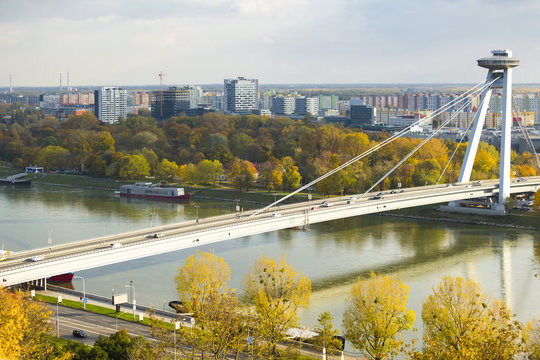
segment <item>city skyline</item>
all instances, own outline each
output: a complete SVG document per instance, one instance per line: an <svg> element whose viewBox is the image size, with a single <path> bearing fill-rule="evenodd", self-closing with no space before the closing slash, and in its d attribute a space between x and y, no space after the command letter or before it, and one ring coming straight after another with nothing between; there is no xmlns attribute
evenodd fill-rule
<svg viewBox="0 0 540 360"><path fill-rule="evenodd" d="M11 74L14 87L57 86L61 72L64 86L69 72L71 86L124 85L146 85L159 84L158 72L164 71L164 84L219 84L225 79L241 76L259 79L261 84L361 84L476 83L484 80L484 73L476 64L476 59L489 55L492 49L509 48L522 63L514 76L515 83L540 83L540 47L534 39L536 19L540 13L540 4L532 0L505 1L493 0L485 4L478 1L417 0L408 2L376 1L341 1L333 2L298 0L235 0L131 1L81 3L58 0L48 2L3 0L0 17L0 46L4 55L0 60L0 87L8 87Z"/></svg>

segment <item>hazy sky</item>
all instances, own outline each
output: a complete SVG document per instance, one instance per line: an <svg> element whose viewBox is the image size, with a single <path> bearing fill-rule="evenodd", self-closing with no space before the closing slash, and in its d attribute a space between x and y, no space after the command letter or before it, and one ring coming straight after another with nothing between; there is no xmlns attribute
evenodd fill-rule
<svg viewBox="0 0 540 360"><path fill-rule="evenodd" d="M0 86L8 86L11 73L14 86L56 86L59 82L59 73L63 73L63 83L69 71L71 85L128 85L159 84L158 72L163 71L165 84L195 84L222 83L224 78L243 76L258 79L263 83L478 83L485 77L485 71L477 67L475 60L488 55L493 48L509 48L522 63L514 72L514 82L540 83L540 44L539 37L540 1L536 0L172 0L0 0Z"/></svg>

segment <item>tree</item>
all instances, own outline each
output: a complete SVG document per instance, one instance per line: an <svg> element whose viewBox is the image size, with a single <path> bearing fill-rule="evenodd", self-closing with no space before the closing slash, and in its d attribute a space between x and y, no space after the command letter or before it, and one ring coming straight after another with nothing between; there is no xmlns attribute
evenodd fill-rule
<svg viewBox="0 0 540 360"><path fill-rule="evenodd" d="M271 358L275 357L277 343L285 338L285 330L296 325L298 321L298 312L300 308L307 308L311 294L311 281L302 274L297 273L291 265L287 264L284 257L275 259L264 256L255 262L250 271L244 278L245 297L248 302L253 304L255 309L254 324L256 335L265 340L261 350Z"/></svg>
<svg viewBox="0 0 540 360"><path fill-rule="evenodd" d="M359 278L352 288L350 296L346 301L346 307L343 317L343 325L345 337L358 349L374 359L381 359L392 358L403 344L401 334L413 326L415 319L414 310L407 310L406 306L409 293L408 287L399 280L388 276L378 275L372 272L369 279L363 280Z"/></svg>
<svg viewBox="0 0 540 360"><path fill-rule="evenodd" d="M119 178L126 179L139 179L150 175L150 167L146 159L141 155L128 155L124 156L121 160L121 164L118 170Z"/></svg>
<svg viewBox="0 0 540 360"><path fill-rule="evenodd" d="M540 209L540 189L536 191L534 198L534 205L533 205L535 209Z"/></svg>
<svg viewBox="0 0 540 360"><path fill-rule="evenodd" d="M315 331L319 334L315 340L315 344L321 347L325 347L327 349L340 350L342 349L342 345L341 341L333 337L338 335L339 331L333 328L333 317L329 311L327 311L320 314L318 318L318 323L315 327Z"/></svg>
<svg viewBox="0 0 540 360"><path fill-rule="evenodd" d="M156 359L151 343L142 336L130 336L125 329L122 329L108 337L100 335L94 344L94 348L100 348L105 353L106 353L109 359Z"/></svg>
<svg viewBox="0 0 540 360"><path fill-rule="evenodd" d="M22 293L18 292L13 292L0 287L0 358L13 359L47 359L53 349L45 337L46 334L52 330L52 325L50 321L51 314L44 305L38 302L26 300Z"/></svg>
<svg viewBox="0 0 540 360"><path fill-rule="evenodd" d="M422 317L424 324L424 342L425 346L421 355L417 354L416 358L423 359L443 358L448 359L513 359L521 350L520 342L521 324L513 319L513 315L503 302L492 299L483 293L478 282L457 277L446 276L428 298L422 303Z"/></svg>
<svg viewBox="0 0 540 360"><path fill-rule="evenodd" d="M523 339L525 346L525 350L530 360L540 360L540 317L537 317L529 322L528 321L523 330Z"/></svg>
<svg viewBox="0 0 540 360"><path fill-rule="evenodd" d="M37 159L40 165L47 169L63 169L68 167L70 158L70 152L66 149L59 146L48 146L45 148L40 150Z"/></svg>
<svg viewBox="0 0 540 360"><path fill-rule="evenodd" d="M202 352L207 351L211 352L215 359L223 359L228 348L237 348L244 336L243 327L244 320L241 315L235 290L227 288L227 283L230 279L230 269L224 260L211 253L197 251L195 255L189 256L183 266L179 268L176 281L178 296L187 312L192 312L198 328L195 332L190 329L181 329L179 335Z"/></svg>
<svg viewBox="0 0 540 360"><path fill-rule="evenodd" d="M215 293L220 293L226 290L227 283L230 279L230 269L226 262L221 258L219 258L213 253L200 252L199 249L195 255L190 255L186 260L183 266L178 269L178 274L175 279L179 299L185 307L188 312L192 312L196 317L201 312L206 302L211 295Z"/></svg>
<svg viewBox="0 0 540 360"><path fill-rule="evenodd" d="M285 157L281 160L281 164L284 170L283 177L283 186L290 191L299 187L301 180L301 176L296 165L294 165L294 160L290 157Z"/></svg>
<svg viewBox="0 0 540 360"><path fill-rule="evenodd" d="M179 170L178 166L174 161L172 162L166 159L162 159L162 161L158 164L155 172L155 176L159 179L166 180L168 180L175 177L179 175Z"/></svg>
<svg viewBox="0 0 540 360"><path fill-rule="evenodd" d="M247 192L253 184L257 172L255 168L252 163L246 160L242 160L237 157L233 162L233 163L229 172L229 177L234 187L240 190L245 187Z"/></svg>
<svg viewBox="0 0 540 360"><path fill-rule="evenodd" d="M263 164L260 172L259 173L258 180L269 190L273 190L280 189L282 185L283 181L283 174L281 164L277 162L267 161Z"/></svg>

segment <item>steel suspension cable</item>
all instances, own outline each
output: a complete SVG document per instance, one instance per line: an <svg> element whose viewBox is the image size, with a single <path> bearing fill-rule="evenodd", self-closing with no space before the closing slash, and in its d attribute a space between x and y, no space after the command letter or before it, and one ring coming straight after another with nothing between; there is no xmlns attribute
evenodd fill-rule
<svg viewBox="0 0 540 360"><path fill-rule="evenodd" d="M434 131L433 130L432 134L425 139L419 144L410 152L382 177L365 192L359 197L361 199L386 178L396 169L419 150L425 144L441 131L444 126L454 119L455 116L467 106L468 106L471 100L467 101L457 112L448 119Z"/></svg>
<svg viewBox="0 0 540 360"><path fill-rule="evenodd" d="M450 107L470 96L476 96L483 91L487 87L497 80L495 79L488 83L482 82L474 86L453 100L438 109L431 115L419 120L381 142L375 146L367 150L363 153L347 161L346 162L307 184L290 193L271 204L254 212L249 217L255 216L264 211L274 206L299 192L304 190L357 161L371 154L381 148L392 142L403 135L411 131L411 128L432 119L435 116L443 112Z"/></svg>

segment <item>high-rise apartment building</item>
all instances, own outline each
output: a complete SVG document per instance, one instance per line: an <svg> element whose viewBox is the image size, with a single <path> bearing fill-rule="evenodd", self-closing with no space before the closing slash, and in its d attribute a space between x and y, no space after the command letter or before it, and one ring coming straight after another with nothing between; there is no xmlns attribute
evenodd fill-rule
<svg viewBox="0 0 540 360"><path fill-rule="evenodd" d="M152 116L159 120L164 120L174 116L176 116L189 109L196 109L200 102L202 91L200 87L194 86L186 86L182 87L171 87L167 90L159 91L161 90L152 91L151 108Z"/></svg>
<svg viewBox="0 0 540 360"><path fill-rule="evenodd" d="M361 100L352 99L350 102L350 122L351 126L359 126L367 124L372 124L376 116L376 110L373 106L364 105L364 102Z"/></svg>
<svg viewBox="0 0 540 360"><path fill-rule="evenodd" d="M279 115L291 115L295 113L295 101L296 101L295 97L289 96L278 96L272 96L272 113Z"/></svg>
<svg viewBox="0 0 540 360"><path fill-rule="evenodd" d="M237 79L224 79L224 111L241 114L246 114L258 109L258 79L246 79L242 76Z"/></svg>
<svg viewBox="0 0 540 360"><path fill-rule="evenodd" d="M127 118L127 90L116 87L104 87L98 90L95 90L94 95L95 116L101 121L111 123L117 122L119 117L123 118Z"/></svg>
<svg viewBox="0 0 540 360"><path fill-rule="evenodd" d="M319 97L311 97L301 96L296 98L295 107L295 111L296 115L304 116L308 114L313 116L317 116L319 109Z"/></svg>

